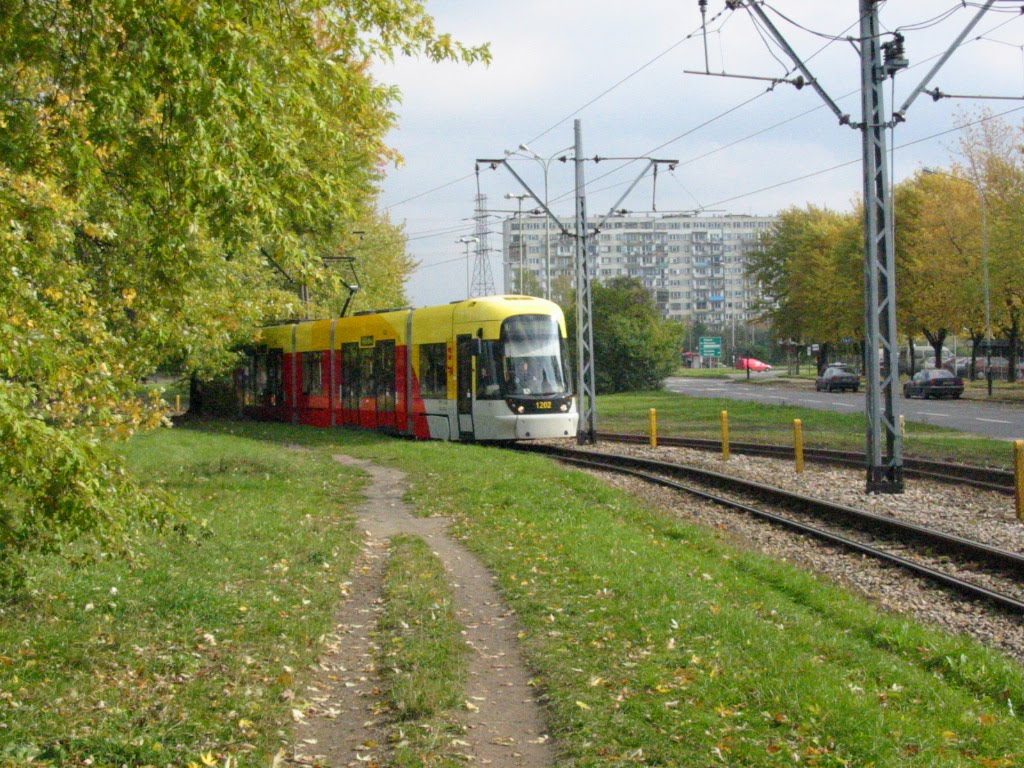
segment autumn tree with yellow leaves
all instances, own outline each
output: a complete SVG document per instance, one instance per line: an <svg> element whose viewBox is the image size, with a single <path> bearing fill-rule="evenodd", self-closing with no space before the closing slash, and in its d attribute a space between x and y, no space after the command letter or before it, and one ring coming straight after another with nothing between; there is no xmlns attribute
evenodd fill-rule
<svg viewBox="0 0 1024 768"><path fill-rule="evenodd" d="M294 282L306 283L326 306L342 290L342 281L321 258L351 249L354 229L386 231L394 244L377 252L400 276L408 267L399 231L373 210L383 165L395 157L383 140L393 123L397 91L372 79L372 61L420 53L434 60L486 61L487 48L467 48L436 30L432 19L416 0L374 0L287 2L213 0L209 3L98 0L0 1L0 564L26 548L55 549L85 532L113 546L124 539L137 520L159 518L168 506L140 490L103 448L103 441L158 424L165 415L159 402L139 394L139 379L172 360L186 372L215 373L231 365L233 348L264 320L297 314ZM401 297L400 281L380 279L382 297Z"/></svg>

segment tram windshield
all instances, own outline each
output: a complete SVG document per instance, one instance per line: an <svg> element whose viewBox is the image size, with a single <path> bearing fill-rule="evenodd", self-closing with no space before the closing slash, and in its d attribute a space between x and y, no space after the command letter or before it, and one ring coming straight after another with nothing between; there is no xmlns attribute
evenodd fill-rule
<svg viewBox="0 0 1024 768"><path fill-rule="evenodd" d="M477 366L478 379L477 394L478 399L499 399L509 396L550 396L570 394L563 365L562 344L558 322L549 315L524 315L510 318L503 323L500 342L483 342Z"/></svg>

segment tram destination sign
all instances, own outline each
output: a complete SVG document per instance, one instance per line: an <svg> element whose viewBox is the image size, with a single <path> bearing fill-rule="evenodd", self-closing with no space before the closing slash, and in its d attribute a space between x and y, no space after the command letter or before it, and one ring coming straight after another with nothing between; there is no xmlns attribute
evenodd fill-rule
<svg viewBox="0 0 1024 768"><path fill-rule="evenodd" d="M699 355L702 357L709 357L720 358L722 353L722 337L699 337Z"/></svg>

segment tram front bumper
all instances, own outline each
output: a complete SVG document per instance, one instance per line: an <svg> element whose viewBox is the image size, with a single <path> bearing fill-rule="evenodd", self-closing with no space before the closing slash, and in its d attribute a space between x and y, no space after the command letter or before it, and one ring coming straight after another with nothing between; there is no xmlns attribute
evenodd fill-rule
<svg viewBox="0 0 1024 768"><path fill-rule="evenodd" d="M575 412L566 414L516 415L511 417L514 421L514 433L515 439L537 439L567 437L573 436L577 433L578 421L578 416Z"/></svg>

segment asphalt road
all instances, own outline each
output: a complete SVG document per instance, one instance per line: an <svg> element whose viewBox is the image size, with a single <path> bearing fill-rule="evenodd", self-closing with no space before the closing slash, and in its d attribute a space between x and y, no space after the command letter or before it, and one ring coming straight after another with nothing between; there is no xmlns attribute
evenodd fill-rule
<svg viewBox="0 0 1024 768"><path fill-rule="evenodd" d="M1014 405L966 400L934 400L906 399L901 396L899 402L900 412L908 422L917 422L1008 440L1024 439L1024 408ZM865 396L863 390L858 393L828 393L781 384L774 386L767 384L749 385L743 380L728 380L672 377L665 381L666 390L695 396L724 398L778 405L788 405L840 412L865 413ZM765 374L756 374L762 380Z"/></svg>

